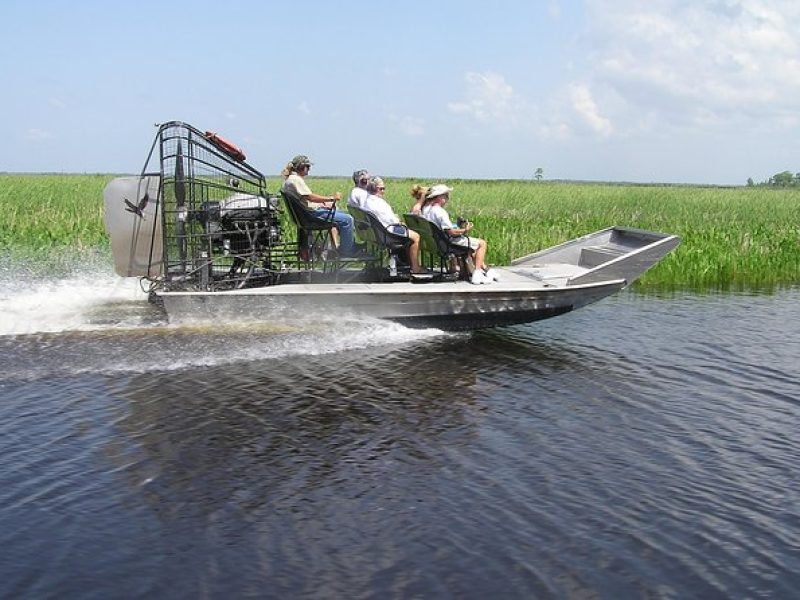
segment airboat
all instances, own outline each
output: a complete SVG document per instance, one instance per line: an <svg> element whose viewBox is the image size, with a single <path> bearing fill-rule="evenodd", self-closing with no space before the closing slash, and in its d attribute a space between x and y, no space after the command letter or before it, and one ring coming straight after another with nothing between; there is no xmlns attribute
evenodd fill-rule
<svg viewBox="0 0 800 600"><path fill-rule="evenodd" d="M677 236L616 225L510 261L510 265L495 267L500 279L490 285L472 285L468 280L469 256L436 227L423 219L405 216L407 226L420 232L423 256L431 277L412 277L403 261L408 237L389 232L367 214L353 210L357 234L367 250L357 258L341 258L331 246L332 221L307 211L297 198L268 191L266 177L247 162L243 151L214 132L203 131L180 121L160 124L140 175L112 179L104 190L105 222L111 241L115 270L120 276L142 278L151 301L164 308L169 321L185 318L279 322L327 315L386 319L417 327L464 330L524 323L561 315L600 300L625 288L679 245Z"/></svg>

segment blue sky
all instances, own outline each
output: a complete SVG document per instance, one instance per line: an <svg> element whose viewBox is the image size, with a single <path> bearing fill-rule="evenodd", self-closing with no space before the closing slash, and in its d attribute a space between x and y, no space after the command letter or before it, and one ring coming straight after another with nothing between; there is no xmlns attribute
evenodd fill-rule
<svg viewBox="0 0 800 600"><path fill-rule="evenodd" d="M316 175L345 175L362 166L382 175L433 178L530 178L540 166L546 178L646 182L743 184L749 176L758 181L784 170L800 171L800 4L793 0L745 0L425 1L384 3L344 0L338 2L150 1L129 2L4 0L0 6L0 72L4 84L0 102L0 172L139 172L155 132L153 124L176 119L219 133L244 148L252 165L272 176L297 152L312 155Z"/></svg>

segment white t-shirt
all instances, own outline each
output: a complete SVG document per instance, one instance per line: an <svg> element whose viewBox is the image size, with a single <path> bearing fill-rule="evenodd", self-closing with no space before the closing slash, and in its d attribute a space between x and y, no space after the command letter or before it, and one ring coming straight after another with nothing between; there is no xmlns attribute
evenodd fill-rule
<svg viewBox="0 0 800 600"><path fill-rule="evenodd" d="M351 191L348 200L348 206L352 206L363 209L365 201L369 195L366 189L358 187L354 187Z"/></svg>
<svg viewBox="0 0 800 600"><path fill-rule="evenodd" d="M447 212L441 205L428 205L422 208L422 216L433 223L440 227L442 230L453 229L454 225L451 221Z"/></svg>
<svg viewBox="0 0 800 600"><path fill-rule="evenodd" d="M444 208L438 205L428 205L422 209L422 216L433 223L437 225L444 231L455 228L450 219L448 214ZM480 243L478 238L474 238L463 235L458 235L450 238L451 243L461 246L470 247L473 251L478 249Z"/></svg>
<svg viewBox="0 0 800 600"><path fill-rule="evenodd" d="M399 223L399 220L386 200L379 196L368 193L361 206L362 210L368 211L378 218L378 219L384 227Z"/></svg>

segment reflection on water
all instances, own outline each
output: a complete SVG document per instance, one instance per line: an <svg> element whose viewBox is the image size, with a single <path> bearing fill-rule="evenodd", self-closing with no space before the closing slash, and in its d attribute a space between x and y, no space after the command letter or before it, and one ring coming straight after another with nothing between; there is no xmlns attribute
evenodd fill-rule
<svg viewBox="0 0 800 600"><path fill-rule="evenodd" d="M0 336L7 364L0 385L0 542L9 552L0 569L0 595L12 597L220 596L295 597L791 597L800 584L797 462L800 390L795 372L800 346L796 290L773 295L643 297L627 292L577 312L533 325L458 335L409 330L387 323L261 326L170 327L150 318L120 328L114 309L98 308L103 317L65 331L50 327L31 333Z"/></svg>

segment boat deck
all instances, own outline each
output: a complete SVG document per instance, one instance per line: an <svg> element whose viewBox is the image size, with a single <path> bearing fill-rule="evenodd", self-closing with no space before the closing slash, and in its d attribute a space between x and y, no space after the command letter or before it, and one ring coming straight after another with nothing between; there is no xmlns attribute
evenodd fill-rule
<svg viewBox="0 0 800 600"><path fill-rule="evenodd" d="M521 281L530 282L530 280L540 281L544 287L557 286L562 286L566 285L569 279L584 274L588 269L577 265L562 263L551 263L549 264L531 265L524 267L509 267L501 269L502 273L508 277L510 281Z"/></svg>

